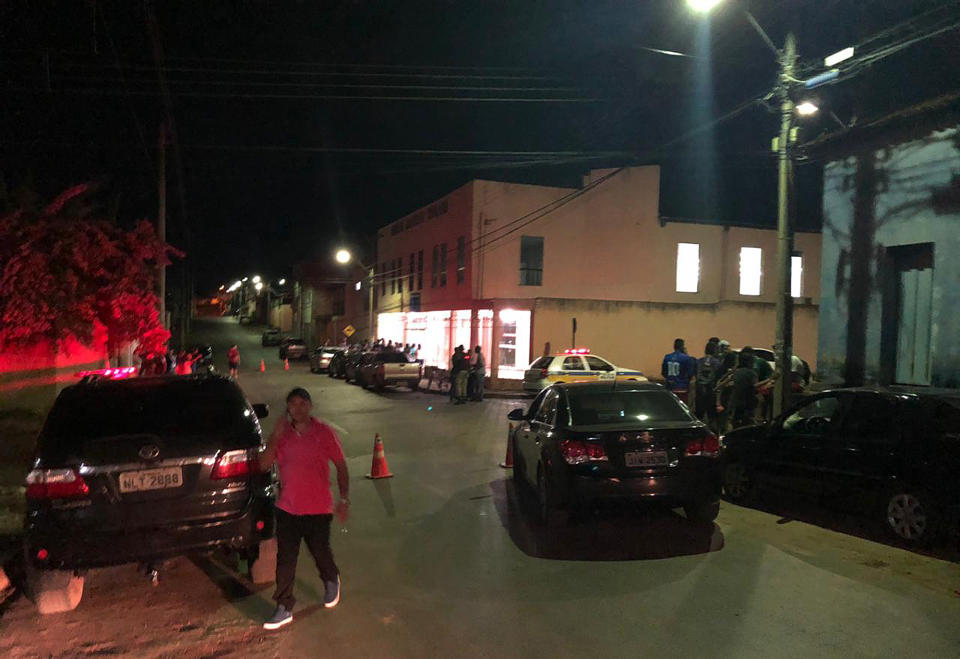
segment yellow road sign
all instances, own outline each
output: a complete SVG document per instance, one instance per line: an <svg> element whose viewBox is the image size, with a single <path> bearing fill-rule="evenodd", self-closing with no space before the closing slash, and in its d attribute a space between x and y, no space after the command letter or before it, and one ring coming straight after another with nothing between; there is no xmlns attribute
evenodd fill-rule
<svg viewBox="0 0 960 659"><path fill-rule="evenodd" d="M345 335L345 336L350 337L357 331L355 329L352 325L348 325L342 330Z"/></svg>

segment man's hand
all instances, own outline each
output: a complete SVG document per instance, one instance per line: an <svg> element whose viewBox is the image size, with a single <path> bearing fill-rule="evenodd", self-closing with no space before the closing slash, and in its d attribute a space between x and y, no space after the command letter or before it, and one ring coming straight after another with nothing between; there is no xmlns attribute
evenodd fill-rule
<svg viewBox="0 0 960 659"><path fill-rule="evenodd" d="M338 521L342 524L344 524L348 521L349 517L350 502L346 499L340 499L335 508L334 513Z"/></svg>

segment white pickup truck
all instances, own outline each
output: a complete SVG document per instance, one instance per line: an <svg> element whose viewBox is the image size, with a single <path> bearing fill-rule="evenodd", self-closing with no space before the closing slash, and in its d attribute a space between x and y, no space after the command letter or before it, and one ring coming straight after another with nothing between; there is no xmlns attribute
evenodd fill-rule
<svg viewBox="0 0 960 659"><path fill-rule="evenodd" d="M390 385L402 384L414 391L418 389L422 375L422 364L418 361L411 361L405 353L381 351L364 354L358 369L357 383L365 388L372 385L378 390Z"/></svg>

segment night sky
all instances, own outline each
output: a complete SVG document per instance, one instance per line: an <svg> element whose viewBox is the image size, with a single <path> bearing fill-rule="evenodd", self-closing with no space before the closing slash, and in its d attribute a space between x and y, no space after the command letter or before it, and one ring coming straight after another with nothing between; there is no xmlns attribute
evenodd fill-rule
<svg viewBox="0 0 960 659"><path fill-rule="evenodd" d="M109 2L5 2L0 8L0 167L4 209L15 205L29 191L46 198L79 181L97 181L101 205L122 222L156 217L157 135L164 112L148 15L155 14L178 146L168 149L169 239L188 250L200 292L253 272L279 279L300 259L326 258L341 240L369 246L373 230L477 177L574 186L587 168L658 162L664 165L663 214L771 224L775 218L775 163L767 150L777 127L777 115L758 105L694 139L660 147L703 121L771 90L777 70L772 55L736 7L748 6L779 46L789 26L797 35L801 59L810 75L822 70L822 57L848 45L863 43L863 53L893 44L911 35L960 21L958 2L837 0L729 1L713 13L707 31L682 0L499 2ZM861 69L847 81L815 91L820 103L845 123L864 120L958 87L959 32L955 29ZM799 166L800 227L819 223L819 162ZM824 110L805 126L807 139L840 126ZM716 193L706 191L703 162L715 162ZM678 58L649 51L660 48L699 56ZM548 102L470 101L466 99L552 99ZM896 31L880 32L913 17L917 20ZM706 71L712 73L712 91L702 89Z"/></svg>

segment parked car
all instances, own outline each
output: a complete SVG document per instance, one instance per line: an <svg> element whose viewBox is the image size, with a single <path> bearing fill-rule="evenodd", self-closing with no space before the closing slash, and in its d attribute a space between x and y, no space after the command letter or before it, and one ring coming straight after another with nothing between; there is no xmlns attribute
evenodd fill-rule
<svg viewBox="0 0 960 659"><path fill-rule="evenodd" d="M528 410L514 409L507 417L517 423L508 436L513 448L513 475L518 489L535 488L543 521L548 524L562 523L569 509L584 503L612 499L661 502L671 506L682 506L688 518L700 522L713 521L718 515L721 486L718 439L676 397L659 384L644 382L610 382L552 384L538 395Z"/></svg>
<svg viewBox="0 0 960 659"><path fill-rule="evenodd" d="M270 581L275 565L272 477L257 467L263 439L258 419L267 416L266 405L250 405L237 385L224 377L205 376L116 379L92 376L61 391L38 438L34 466L26 478L27 508L24 543L27 590L42 614L74 609L83 593L82 569L136 562L147 564L184 553L226 548L237 551L248 560L253 581Z"/></svg>
<svg viewBox="0 0 960 659"><path fill-rule="evenodd" d="M275 346L279 345L283 337L281 331L277 328L270 328L262 333L261 340L262 347Z"/></svg>
<svg viewBox="0 0 960 659"><path fill-rule="evenodd" d="M336 354L345 351L346 348L334 346L323 346L315 349L311 355L310 360L310 368L311 372L316 373L327 372L330 366L331 361Z"/></svg>
<svg viewBox="0 0 960 659"><path fill-rule="evenodd" d="M309 359L309 351L306 342L300 338L284 338L279 345L279 359Z"/></svg>
<svg viewBox="0 0 960 659"><path fill-rule="evenodd" d="M957 531L960 508L960 427L960 399L954 397L911 394L875 389L860 388L828 391L810 396L767 425L737 429L723 438L724 491L729 499L739 502L775 494L836 510L871 516L886 533L906 543L927 544L942 530Z"/></svg>
<svg viewBox="0 0 960 659"><path fill-rule="evenodd" d="M328 368L328 376L334 378L345 378L346 361L359 352L359 351L353 348L336 353L332 356Z"/></svg>
<svg viewBox="0 0 960 659"><path fill-rule="evenodd" d="M359 368L362 362L369 355L373 355L373 352L357 351L351 354L348 354L344 361L343 368L345 381L359 384L358 375L359 377Z"/></svg>
<svg viewBox="0 0 960 659"><path fill-rule="evenodd" d="M597 355L590 354L590 350L581 348L567 350L538 358L525 371L523 383L524 391L535 393L554 383L611 381L648 381L641 371L617 366Z"/></svg>
<svg viewBox="0 0 960 659"><path fill-rule="evenodd" d="M405 385L412 390L417 390L422 376L422 364L417 361L411 361L408 355L402 352L390 352L382 351L367 354L359 364L357 378L360 385L365 388L371 385L380 390L387 386L399 384Z"/></svg>

